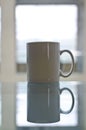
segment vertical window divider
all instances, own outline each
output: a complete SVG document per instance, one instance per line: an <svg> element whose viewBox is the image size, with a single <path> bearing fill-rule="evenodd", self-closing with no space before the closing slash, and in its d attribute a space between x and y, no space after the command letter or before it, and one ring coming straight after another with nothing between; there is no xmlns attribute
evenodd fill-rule
<svg viewBox="0 0 86 130"><path fill-rule="evenodd" d="M2 14L0 15L2 15L1 18L1 24L2 28L1 33L1 81L6 82L4 81L8 82L11 82L15 80L16 68L15 56L16 50L15 45L16 47L15 40L15 0L10 0L12 1L6 0L2 0L1 3Z"/></svg>

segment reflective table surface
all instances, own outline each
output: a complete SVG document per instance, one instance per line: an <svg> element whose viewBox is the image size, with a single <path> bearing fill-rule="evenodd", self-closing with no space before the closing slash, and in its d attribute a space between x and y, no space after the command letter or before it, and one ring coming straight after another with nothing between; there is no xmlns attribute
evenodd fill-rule
<svg viewBox="0 0 86 130"><path fill-rule="evenodd" d="M46 130L47 129L57 129L58 127L58 130L62 129L69 130L71 129L76 130L83 130L86 128L85 123L86 125L86 101L85 103L86 97L86 83L84 82L79 82L73 81L69 82L67 81L63 81L65 82L60 82L60 88L65 88L63 87L71 88L69 89L73 92L75 101L74 107L71 113L67 114L68 115L62 114L60 114L60 121L55 123L32 123L27 121L27 82L8 83L0 83L0 130L21 130L38 129L36 130L42 129ZM65 91L60 97L60 107L64 109L65 110L69 109L71 102L71 96Z"/></svg>

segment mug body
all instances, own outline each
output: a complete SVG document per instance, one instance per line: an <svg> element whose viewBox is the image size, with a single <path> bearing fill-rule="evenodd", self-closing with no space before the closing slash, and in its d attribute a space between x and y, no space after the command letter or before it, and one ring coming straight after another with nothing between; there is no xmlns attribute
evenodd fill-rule
<svg viewBox="0 0 86 130"><path fill-rule="evenodd" d="M60 50L59 43L53 42L31 42L33 43L28 43L27 46L27 76L28 74L27 78L28 82L57 82L59 81L60 61Z"/></svg>
<svg viewBox="0 0 86 130"><path fill-rule="evenodd" d="M60 54L59 43L51 42L33 42L27 44L27 77L28 83L27 90L28 88L27 95L27 120L31 122L46 123L56 122L60 120L59 95L60 94L59 89L59 78L60 60Z"/></svg>
<svg viewBox="0 0 86 130"><path fill-rule="evenodd" d="M49 83L30 83L29 81L27 88L28 92L27 90L27 119L29 122L42 123L51 123L56 122L60 120L60 99L59 99L60 97L59 82Z"/></svg>

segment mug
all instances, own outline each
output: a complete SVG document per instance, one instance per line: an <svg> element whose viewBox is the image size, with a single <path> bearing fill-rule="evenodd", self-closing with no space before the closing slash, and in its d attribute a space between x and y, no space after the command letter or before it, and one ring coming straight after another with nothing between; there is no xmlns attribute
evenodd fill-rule
<svg viewBox="0 0 86 130"><path fill-rule="evenodd" d="M71 90L67 88L60 89L59 84L59 78L60 76L67 77L73 72L74 64L74 59L72 53L68 50L64 50L60 51L60 43L56 42L45 42L42 41L38 42L31 42L27 44L27 79L28 83L27 88L27 120L31 122L40 123L51 123L56 122L60 120L60 113L67 114L71 112L74 106L74 96ZM67 111L63 111L60 107L60 94L65 90L67 90L71 95L72 99L72 103L70 109ZM72 61L70 69L68 73L64 73L60 68L60 55L64 53L65 52L67 52L71 57Z"/></svg>
<svg viewBox="0 0 86 130"><path fill-rule="evenodd" d="M58 82L60 76L64 77L68 77L72 73L74 66L74 59L72 53L68 50L64 50L60 51L60 43L54 42L32 42L27 44L27 74L28 74L27 78L28 82ZM72 61L70 69L68 73L64 73L60 68L60 55L64 53L65 52L69 53L69 54L71 57Z"/></svg>
<svg viewBox="0 0 86 130"><path fill-rule="evenodd" d="M60 113L65 114L67 114L71 112L74 106L74 97L72 91L68 88L64 88L60 89L59 86L59 82L53 82L51 83L28 83L27 100L27 121L37 123L52 123L60 121ZM67 111L65 111L61 108L60 107L60 93L61 95L63 91L67 91L71 94L72 102L72 103L69 109L69 111L67 107Z"/></svg>

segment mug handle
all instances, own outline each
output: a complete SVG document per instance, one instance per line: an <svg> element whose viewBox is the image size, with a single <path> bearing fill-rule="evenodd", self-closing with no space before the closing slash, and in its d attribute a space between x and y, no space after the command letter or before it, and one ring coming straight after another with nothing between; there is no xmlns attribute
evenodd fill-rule
<svg viewBox="0 0 86 130"><path fill-rule="evenodd" d="M62 50L61 52L60 50L60 55L65 52L69 53L70 57L71 55L72 62L70 70L68 73L64 73L60 68L60 76L65 77L66 77L70 76L73 71L74 67L74 58L72 53L68 50Z"/></svg>
<svg viewBox="0 0 86 130"><path fill-rule="evenodd" d="M60 108L60 113L65 114L69 114L72 110L74 106L74 96L72 92L69 88L63 88L60 90L60 94L64 91L66 90L69 91L70 95L71 94L72 99L72 103L70 109L66 111L64 111L61 109Z"/></svg>

